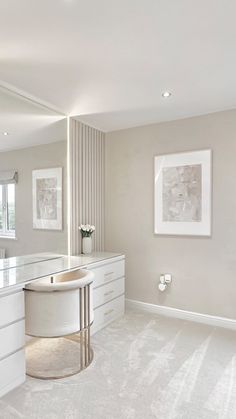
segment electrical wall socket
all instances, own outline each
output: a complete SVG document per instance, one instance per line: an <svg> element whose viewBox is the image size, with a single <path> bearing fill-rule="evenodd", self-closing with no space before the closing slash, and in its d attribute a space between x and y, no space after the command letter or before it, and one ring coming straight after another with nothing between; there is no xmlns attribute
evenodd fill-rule
<svg viewBox="0 0 236 419"><path fill-rule="evenodd" d="M172 279L172 275L170 274L164 274L165 282L166 283L171 283Z"/></svg>
<svg viewBox="0 0 236 419"><path fill-rule="evenodd" d="M172 275L170 274L161 274L160 277L160 283L165 284L171 283L172 279Z"/></svg>

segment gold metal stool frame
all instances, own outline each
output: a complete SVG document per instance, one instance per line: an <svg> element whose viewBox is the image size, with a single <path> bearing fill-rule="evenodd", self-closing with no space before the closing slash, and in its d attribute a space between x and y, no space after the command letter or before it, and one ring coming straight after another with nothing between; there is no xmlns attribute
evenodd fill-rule
<svg viewBox="0 0 236 419"><path fill-rule="evenodd" d="M79 373L90 365L93 359L93 351L91 347L90 330L92 323L90 317L90 287L92 282L79 289L80 315L80 326L79 330L75 332L68 335L58 336L54 337L36 336L29 335L34 338L34 342L31 341L26 344L26 374L31 377L44 380L57 379L65 378ZM33 347L34 343L40 340L44 340L46 339L52 340L58 339L62 339L66 341L72 341L79 345L80 351L79 367L69 373L58 375L44 375L36 370L32 373L27 367L27 356L30 357L30 352Z"/></svg>

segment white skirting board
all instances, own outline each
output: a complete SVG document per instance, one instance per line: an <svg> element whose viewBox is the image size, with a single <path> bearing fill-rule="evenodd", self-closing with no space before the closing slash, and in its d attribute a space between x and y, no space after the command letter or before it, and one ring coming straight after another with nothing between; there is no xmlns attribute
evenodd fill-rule
<svg viewBox="0 0 236 419"><path fill-rule="evenodd" d="M236 320L228 318L215 316L194 312L187 311L175 308L146 303L141 301L126 299L126 308L137 309L151 313L153 313L169 317L177 318L190 321L201 323L212 326L221 327L233 330L236 330Z"/></svg>

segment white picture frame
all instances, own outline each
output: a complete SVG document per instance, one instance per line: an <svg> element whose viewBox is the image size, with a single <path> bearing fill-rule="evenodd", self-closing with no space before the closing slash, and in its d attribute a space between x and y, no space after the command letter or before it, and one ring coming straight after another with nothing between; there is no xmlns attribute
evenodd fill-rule
<svg viewBox="0 0 236 419"><path fill-rule="evenodd" d="M32 181L33 215L33 228L35 229L58 230L62 230L62 168L60 167L58 168L54 168L34 170L32 172Z"/></svg>
<svg viewBox="0 0 236 419"><path fill-rule="evenodd" d="M154 163L155 168L154 189L154 233L162 235L180 235L211 236L211 211L212 189L212 150L204 150L155 156Z"/></svg>

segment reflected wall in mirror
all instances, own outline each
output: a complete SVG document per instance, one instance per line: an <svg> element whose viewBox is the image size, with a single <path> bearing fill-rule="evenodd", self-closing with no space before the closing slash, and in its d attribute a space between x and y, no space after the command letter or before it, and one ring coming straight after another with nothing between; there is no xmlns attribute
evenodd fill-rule
<svg viewBox="0 0 236 419"><path fill-rule="evenodd" d="M42 252L67 253L67 211L66 207L67 197L67 121L65 116L19 95L4 88L0 88L0 257L9 257ZM59 230L49 229L53 222L45 223L45 228L36 229L33 224L33 192L32 175L34 170L49 169L54 169L59 167L62 171L61 199L62 209L62 218ZM58 190L59 186L54 182L55 193L50 187L41 192L44 198L44 202L48 207L46 212L49 218L57 217L59 212L55 198L60 196ZM44 182L45 186L51 183Z"/></svg>

